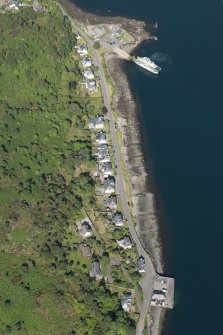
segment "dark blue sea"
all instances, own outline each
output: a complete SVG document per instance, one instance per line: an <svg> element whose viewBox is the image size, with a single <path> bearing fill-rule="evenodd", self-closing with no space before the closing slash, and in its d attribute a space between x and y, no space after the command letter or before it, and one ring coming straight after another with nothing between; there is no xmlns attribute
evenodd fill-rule
<svg viewBox="0 0 223 335"><path fill-rule="evenodd" d="M137 55L151 56L163 69L158 78L129 63L125 65L133 91L139 104L145 150L156 187L158 204L162 209L163 221L161 225L167 273L172 274L176 279L176 307L169 315L164 328L164 335L206 335L223 334L223 314L222 310L223 294L223 254L222 250L223 240L223 2L219 0L81 0L74 0L75 3L97 13L111 15L120 15L143 19L149 23L157 21L159 27L157 33L158 41L142 45L137 51Z"/></svg>

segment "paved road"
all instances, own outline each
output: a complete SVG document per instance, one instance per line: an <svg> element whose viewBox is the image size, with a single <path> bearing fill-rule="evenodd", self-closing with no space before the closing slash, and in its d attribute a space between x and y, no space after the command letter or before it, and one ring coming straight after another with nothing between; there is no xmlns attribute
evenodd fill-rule
<svg viewBox="0 0 223 335"><path fill-rule="evenodd" d="M117 47L115 47L114 46L113 51L119 55L119 57L120 57L127 60L130 58L130 55L123 50Z"/></svg>
<svg viewBox="0 0 223 335"><path fill-rule="evenodd" d="M116 135L115 124L107 90L107 86L102 66L97 53L93 46L94 42L89 38L87 34L82 31L72 20L71 22L72 27L85 39L93 54L94 58L94 64L98 67L98 71L100 82L102 92L104 100L104 104L107 108L108 112L108 117L110 124L111 139L114 150L115 148L115 153L114 153L117 166L116 187L120 196L122 204L123 214L127 220L127 224L132 238L137 248L138 254L143 256L145 258L146 270L144 275L140 283L142 289L143 297L143 302L142 306L139 320L137 324L136 331L136 335L141 335L144 329L145 322L152 293L153 281L155 274L155 270L152 262L147 252L143 248L136 232L135 228L130 211L128 205L126 194L126 188L121 166L121 154L119 151L118 141ZM61 6L61 10L64 15L67 15L63 8Z"/></svg>

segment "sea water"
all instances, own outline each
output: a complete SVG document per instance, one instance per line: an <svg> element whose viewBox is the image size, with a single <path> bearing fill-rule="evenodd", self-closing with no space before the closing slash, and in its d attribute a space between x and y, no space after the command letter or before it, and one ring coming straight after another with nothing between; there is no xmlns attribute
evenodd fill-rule
<svg viewBox="0 0 223 335"><path fill-rule="evenodd" d="M223 8L221 0L105 0L80 0L74 2L89 10L108 15L120 15L143 19L148 22L158 22L157 41L144 44L136 53L140 56L150 56L164 69L157 78L131 63L125 65L132 88L139 104L144 143L149 164L157 190L157 199L162 208L163 225L161 225L167 274L172 274L176 279L176 304L174 310L169 314L168 321L164 328L164 335L206 335L223 333L222 316L223 287L222 283L223 273L222 247L223 233Z"/></svg>

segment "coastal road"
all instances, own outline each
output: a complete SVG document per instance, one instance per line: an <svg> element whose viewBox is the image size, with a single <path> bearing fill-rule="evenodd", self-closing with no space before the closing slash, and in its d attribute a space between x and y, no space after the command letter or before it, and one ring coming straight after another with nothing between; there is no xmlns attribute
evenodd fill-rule
<svg viewBox="0 0 223 335"><path fill-rule="evenodd" d="M72 26L86 41L93 54L94 58L94 63L98 68L98 72L102 94L103 95L104 103L108 111L108 117L110 125L111 139L112 144L114 149L115 149L114 154L117 167L116 184L116 188L119 194L121 200L123 212L124 217L127 219L127 223L132 239L136 246L139 256L142 255L145 259L145 272L140 282L140 285L142 289L143 298L143 302L141 308L139 320L137 324L136 331L136 335L141 335L144 329L147 314L152 293L153 284L154 278L156 274L154 266L147 252L144 250L136 232L133 220L130 211L126 194L126 188L121 165L121 154L119 151L118 141L117 139L114 119L110 103L109 95L108 94L106 81L102 66L97 53L93 46L94 41L90 39L88 35L84 32L75 24L73 20L70 20ZM64 15L68 16L64 9L60 6L61 10Z"/></svg>

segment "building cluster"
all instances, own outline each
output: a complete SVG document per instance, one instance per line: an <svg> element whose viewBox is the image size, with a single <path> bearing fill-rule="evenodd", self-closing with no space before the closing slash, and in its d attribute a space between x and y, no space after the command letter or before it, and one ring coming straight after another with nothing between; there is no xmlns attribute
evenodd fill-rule
<svg viewBox="0 0 223 335"><path fill-rule="evenodd" d="M118 205L117 196L115 195L116 189L116 184L113 167L105 124L105 115L96 115L94 116L90 116L88 120L88 127L94 134L96 146L95 158L97 162L98 169L97 175L99 176L101 181L100 194L103 198L103 203L107 208L111 219L110 221L115 227L115 229L120 229L124 224L123 214L118 209ZM85 81L88 92L95 92L96 88L96 83L92 66L92 59L89 57L87 45L79 43L75 48L81 59L81 63L83 70L83 78ZM85 240L91 237L94 233L94 228L89 220L85 219L79 226L79 233ZM102 279L100 263L98 261L94 261L91 265L90 273L90 277L95 280L98 280ZM132 248L132 242L129 236L124 236L116 241L117 245L122 249L126 250ZM122 297L121 303L124 310L128 312L131 310L131 305L132 299L131 295L127 294ZM91 252L90 247L85 243L81 243L80 249L84 257L91 257ZM82 39L77 32L76 37L77 40Z"/></svg>
<svg viewBox="0 0 223 335"><path fill-rule="evenodd" d="M103 278L101 274L101 270L100 263L95 261L91 265L91 269L89 274L90 278L97 280L101 280ZM84 242L85 243L76 244L74 245L74 249L78 249L79 248L84 258L91 258L92 254L90 246Z"/></svg>
<svg viewBox="0 0 223 335"><path fill-rule="evenodd" d="M125 30L117 25L110 25L109 27L112 34L112 36L113 36L118 39L121 39L122 34L126 31Z"/></svg>
<svg viewBox="0 0 223 335"><path fill-rule="evenodd" d="M92 236L93 236L92 224L89 218L87 217L81 222L77 223L79 233L82 238L86 240ZM102 279L100 264L99 262L93 262L91 265L91 270L89 274L92 279L98 280ZM79 247L82 253L85 258L90 258L92 255L90 247L86 242L84 242L79 245L76 246L77 249Z"/></svg>
<svg viewBox="0 0 223 335"><path fill-rule="evenodd" d="M104 117L98 115L93 117L89 117L88 125L90 130L101 130L95 134L95 139L97 146L95 157L97 161L98 165L98 169L102 180L102 185L100 189L100 194L108 198L102 202L111 210L112 221L116 227L123 227L124 221L122 213L117 211L117 198L115 194L116 189L115 184L115 179L113 175L113 170L109 150L107 136L105 131L103 131L104 125ZM121 240L116 242L121 248L128 249L132 248L132 244L129 238L123 237L123 244ZM130 243L126 242L129 241Z"/></svg>
<svg viewBox="0 0 223 335"><path fill-rule="evenodd" d="M8 2L8 7L9 9L13 9L18 10L23 7L23 4L18 0L12 0Z"/></svg>
<svg viewBox="0 0 223 335"><path fill-rule="evenodd" d="M8 8L11 9L18 10L25 6L20 0L9 0L8 3ZM41 12L46 10L46 8L39 3L38 0L29 0L30 4L31 3L33 10L37 12Z"/></svg>
<svg viewBox="0 0 223 335"><path fill-rule="evenodd" d="M88 124L89 129L98 131L96 134L97 151L95 156L97 160L99 172L103 180L103 184L101 189L104 196L109 197L105 204L110 211L115 211L117 208L117 199L115 195L115 179L113 176L113 170L109 150L107 136L106 132L102 130L105 128L105 123L104 116L99 115L89 117ZM81 56L81 64L83 68L83 77L86 83L86 87L89 93L91 92L95 92L96 88L96 82L94 77L94 73L92 69L92 61L88 54L88 49L87 45L81 43L75 46L76 52ZM116 227L121 227L123 224L123 219L121 213L115 213L113 216L113 221ZM75 35L77 40L81 39L80 35L76 31Z"/></svg>
<svg viewBox="0 0 223 335"><path fill-rule="evenodd" d="M97 89L96 81L94 75L94 73L92 69L92 61L88 54L88 49L87 45L83 44L77 44L79 45L75 46L76 51L80 56L82 58L81 60L81 64L83 68L83 73L82 71L83 77L83 78L85 81L86 88L89 94L90 93L94 93ZM75 33L75 36L78 41L81 37L78 33Z"/></svg>
<svg viewBox="0 0 223 335"><path fill-rule="evenodd" d="M94 25L89 28L90 33L96 41L106 39L110 38L109 37L121 40L122 36L125 31L125 30L118 25L105 25L102 24L98 25Z"/></svg>
<svg viewBox="0 0 223 335"><path fill-rule="evenodd" d="M150 305L155 306L163 307L164 308L168 308L172 309L174 305L174 282L175 284L174 278L168 277L159 276L157 275L154 279L153 286L152 297L151 295Z"/></svg>

